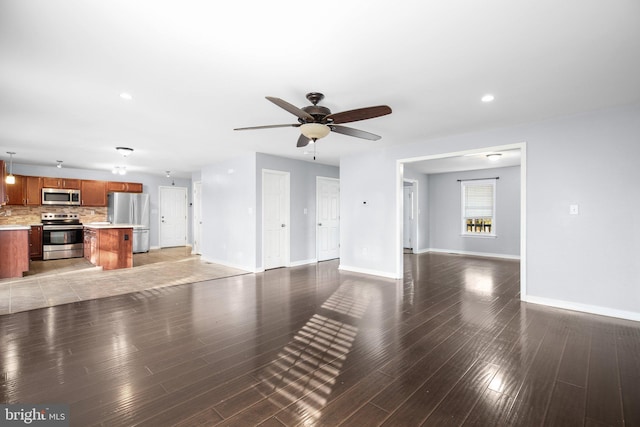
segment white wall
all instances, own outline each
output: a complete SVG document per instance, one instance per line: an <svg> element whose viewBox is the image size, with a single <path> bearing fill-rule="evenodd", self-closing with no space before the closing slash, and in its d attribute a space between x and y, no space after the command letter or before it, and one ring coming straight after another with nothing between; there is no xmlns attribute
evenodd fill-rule
<svg viewBox="0 0 640 427"><path fill-rule="evenodd" d="M430 239L429 244L431 250L459 253L484 254L488 256L498 255L507 257L518 258L520 253L520 166L516 167L496 168L481 170L435 174L429 175L429 187ZM484 178L487 177L500 177L496 182L496 204L495 221L497 237L462 237L461 232L461 192L459 180Z"/></svg>
<svg viewBox="0 0 640 427"><path fill-rule="evenodd" d="M399 222L395 204L400 190L397 184L397 159L403 159L526 142L526 292L522 299L563 307L640 320L640 223L637 219L640 208L637 185L640 180L640 168L636 165L640 154L640 104L519 126L434 139L420 143L399 145L346 157L341 160L342 245L341 268L372 272L394 277L401 273L397 255L397 234L391 225ZM579 204L580 215L569 215L569 204ZM361 203L365 200L371 202L365 208Z"/></svg>
<svg viewBox="0 0 640 427"><path fill-rule="evenodd" d="M187 188L188 200L188 221L187 242L191 245L192 239L191 180L179 178L167 178L163 175L154 175L128 172L127 175L122 176L113 174L109 171L88 170L64 167L60 169L54 166L41 166L22 164L16 164L14 160L13 166L15 174L33 176L60 177L93 180L128 182L138 182L143 184L143 192L149 194L150 202L150 244L151 248L155 248L159 247L159 227L160 223L159 212L159 186L170 186L173 184L178 187L183 187Z"/></svg>
<svg viewBox="0 0 640 427"><path fill-rule="evenodd" d="M201 247L202 259L250 271L255 271L256 223L256 160L255 153L204 167L201 172L202 190L202 242Z"/></svg>

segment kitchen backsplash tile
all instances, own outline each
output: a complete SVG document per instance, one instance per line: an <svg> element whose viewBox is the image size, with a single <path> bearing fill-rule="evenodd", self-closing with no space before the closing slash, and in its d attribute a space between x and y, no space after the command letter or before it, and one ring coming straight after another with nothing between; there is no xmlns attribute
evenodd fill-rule
<svg viewBox="0 0 640 427"><path fill-rule="evenodd" d="M81 223L100 222L107 220L107 207L78 207L56 206L19 206L11 205L0 207L0 224L15 224L28 225L41 223L41 214L50 212L57 213L76 213L80 215L80 219Z"/></svg>

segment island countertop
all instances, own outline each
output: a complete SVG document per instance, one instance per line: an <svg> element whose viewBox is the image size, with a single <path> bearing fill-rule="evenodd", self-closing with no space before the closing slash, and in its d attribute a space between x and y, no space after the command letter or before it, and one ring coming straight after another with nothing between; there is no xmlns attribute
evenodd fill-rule
<svg viewBox="0 0 640 427"><path fill-rule="evenodd" d="M0 225L0 231L25 230L30 230L32 226L28 225L8 224L2 224L4 225Z"/></svg>

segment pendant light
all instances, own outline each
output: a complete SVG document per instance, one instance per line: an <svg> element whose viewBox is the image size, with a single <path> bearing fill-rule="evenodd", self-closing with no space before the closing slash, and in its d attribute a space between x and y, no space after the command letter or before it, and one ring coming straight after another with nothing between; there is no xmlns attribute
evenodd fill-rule
<svg viewBox="0 0 640 427"><path fill-rule="evenodd" d="M9 175L7 175L5 180L6 182L6 184L11 184L9 185L15 184L16 180L15 177L12 172L12 158L14 154L17 154L14 152L8 152L6 153L10 155L10 164Z"/></svg>

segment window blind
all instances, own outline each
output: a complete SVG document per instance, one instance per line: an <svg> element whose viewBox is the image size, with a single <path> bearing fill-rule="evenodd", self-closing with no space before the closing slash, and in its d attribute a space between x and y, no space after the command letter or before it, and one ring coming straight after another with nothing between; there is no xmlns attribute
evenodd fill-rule
<svg viewBox="0 0 640 427"><path fill-rule="evenodd" d="M464 184L465 189L464 194L465 199L464 208L464 218L478 218L493 217L494 193L494 186L490 184Z"/></svg>

